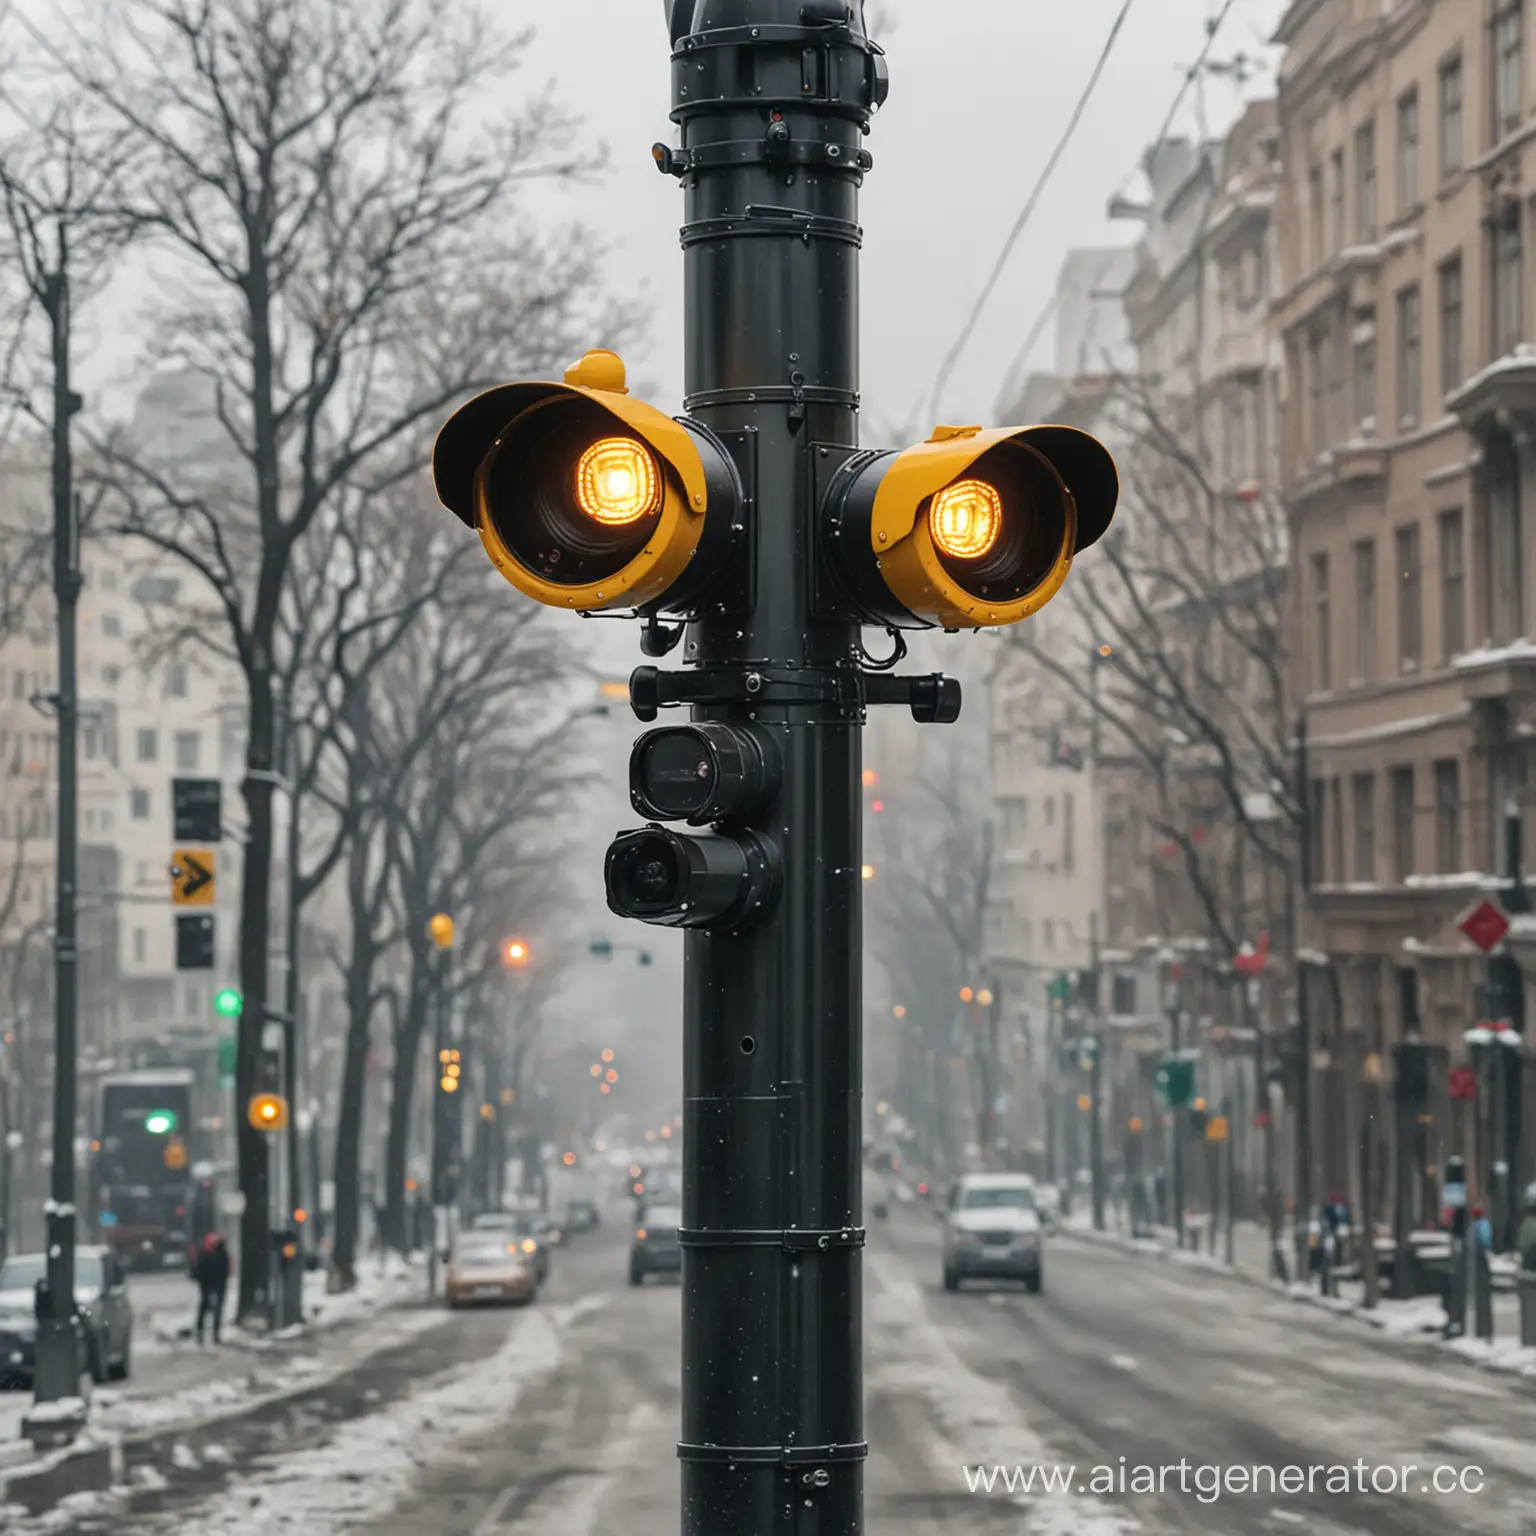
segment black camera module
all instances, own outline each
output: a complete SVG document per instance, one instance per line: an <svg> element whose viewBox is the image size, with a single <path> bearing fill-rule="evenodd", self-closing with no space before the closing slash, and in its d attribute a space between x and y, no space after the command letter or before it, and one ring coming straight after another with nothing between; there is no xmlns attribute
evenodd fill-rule
<svg viewBox="0 0 1536 1536"><path fill-rule="evenodd" d="M605 886L610 909L619 915L663 926L736 932L750 928L770 911L780 889L778 850L757 834L685 836L657 825L621 834L610 847L605 863Z"/></svg>
<svg viewBox="0 0 1536 1536"><path fill-rule="evenodd" d="M780 766L777 748L769 735L757 729L714 723L662 727L646 734L637 742L631 757L631 800L637 810L660 821L684 821L698 827L751 813L767 803L779 787Z"/></svg>
<svg viewBox="0 0 1536 1536"><path fill-rule="evenodd" d="M677 902L686 884L686 868L673 838L659 829L654 832L634 833L620 839L610 851L606 876L612 905L612 893L619 891L632 916L643 917L654 912L666 912Z"/></svg>

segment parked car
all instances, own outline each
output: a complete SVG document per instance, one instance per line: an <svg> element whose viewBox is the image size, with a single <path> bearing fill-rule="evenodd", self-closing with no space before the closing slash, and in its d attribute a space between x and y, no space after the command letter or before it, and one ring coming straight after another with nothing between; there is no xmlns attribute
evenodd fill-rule
<svg viewBox="0 0 1536 1536"><path fill-rule="evenodd" d="M635 1229L630 1261L629 1279L631 1286L641 1286L649 1274L681 1274L681 1247L678 1240L678 1230L682 1221L681 1205L652 1204L646 1207Z"/></svg>
<svg viewBox="0 0 1536 1536"><path fill-rule="evenodd" d="M520 1240L512 1233L473 1229L460 1235L448 1264L445 1292L450 1308L487 1302L526 1304L536 1299L538 1287L537 1271L532 1257L524 1252Z"/></svg>
<svg viewBox="0 0 1536 1536"><path fill-rule="evenodd" d="M530 1212L514 1211L510 1212L488 1212L472 1219L471 1233L504 1233L517 1240L521 1250L534 1264L537 1282L541 1287L549 1278L551 1263L547 1219Z"/></svg>
<svg viewBox="0 0 1536 1536"><path fill-rule="evenodd" d="M127 1379L131 1369L133 1314L127 1291L125 1269L116 1255L104 1246L82 1246L75 1251L75 1301L82 1315L87 1358L82 1364L95 1382ZM42 1252L10 1255L0 1267L0 1381L29 1386L33 1376L37 1327L37 1284L46 1277L47 1258Z"/></svg>
<svg viewBox="0 0 1536 1536"><path fill-rule="evenodd" d="M584 1233L598 1228L601 1224L601 1213L595 1200L583 1198L571 1199L566 1206L565 1228L567 1232L574 1234Z"/></svg>
<svg viewBox="0 0 1536 1536"><path fill-rule="evenodd" d="M944 1220L943 1251L943 1283L946 1291L957 1291L964 1279L976 1277L1018 1279L1033 1293L1041 1292L1043 1281L1043 1227L1037 1207L1035 1181L1026 1174L965 1174L952 1185Z"/></svg>

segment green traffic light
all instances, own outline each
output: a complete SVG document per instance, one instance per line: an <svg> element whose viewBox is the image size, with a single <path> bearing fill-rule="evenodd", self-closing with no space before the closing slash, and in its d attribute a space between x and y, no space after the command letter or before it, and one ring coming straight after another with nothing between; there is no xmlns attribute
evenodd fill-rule
<svg viewBox="0 0 1536 1536"><path fill-rule="evenodd" d="M217 993L214 1000L214 1007L217 1014L224 1017L236 1017L241 1013L243 1004L242 994L235 988L224 988Z"/></svg>
<svg viewBox="0 0 1536 1536"><path fill-rule="evenodd" d="M175 1131L177 1124L177 1118L174 1113L168 1110L153 1110L145 1117L144 1126L149 1133L155 1135L162 1135Z"/></svg>

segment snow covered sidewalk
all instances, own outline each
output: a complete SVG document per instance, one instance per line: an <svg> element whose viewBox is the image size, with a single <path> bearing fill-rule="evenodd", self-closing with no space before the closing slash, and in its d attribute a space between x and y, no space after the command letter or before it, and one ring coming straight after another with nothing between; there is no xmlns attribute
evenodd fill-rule
<svg viewBox="0 0 1536 1536"><path fill-rule="evenodd" d="M1097 1232L1084 1214L1077 1213L1058 1230L1066 1239L1112 1247L1123 1253L1226 1276L1272 1295L1283 1295L1298 1304L1317 1308L1365 1324L1386 1339L1445 1355L1486 1368L1536 1379L1536 1350L1521 1347L1518 1297L1499 1290L1494 1295L1495 1339L1487 1342L1469 1337L1448 1340L1442 1337L1447 1318L1439 1297L1424 1296L1400 1300L1383 1297L1373 1309L1365 1307L1363 1285L1357 1281L1340 1281L1338 1297L1323 1296L1315 1284L1280 1284L1269 1276L1269 1234L1252 1223L1237 1223L1234 1234L1234 1263L1228 1266L1221 1254L1175 1248L1171 1232L1136 1240L1116 1231Z"/></svg>
<svg viewBox="0 0 1536 1536"><path fill-rule="evenodd" d="M220 1347L201 1347L192 1339L184 1305L154 1300L135 1315L134 1374L127 1383L93 1389L86 1431L69 1451L40 1457L21 1436L21 1423L31 1403L30 1391L0 1394L0 1504L26 1497L29 1485L103 1487L117 1476L115 1455L124 1441L239 1416L409 1339L441 1320L440 1310L425 1308L424 1270L397 1260L382 1270L372 1266L353 1292L327 1295L323 1273L305 1275L304 1324L269 1336L230 1326Z"/></svg>

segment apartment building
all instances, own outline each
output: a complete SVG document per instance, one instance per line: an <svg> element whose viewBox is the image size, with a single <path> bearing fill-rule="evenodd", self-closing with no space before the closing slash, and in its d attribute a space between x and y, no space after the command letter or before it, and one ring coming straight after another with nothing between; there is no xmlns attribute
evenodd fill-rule
<svg viewBox="0 0 1536 1536"><path fill-rule="evenodd" d="M1284 349L1286 398L1281 474L1294 548L1297 694L1305 700L1310 804L1311 943L1323 967L1315 990L1318 1087L1325 1131L1319 1177L1342 1189L1358 1142L1362 1084L1376 1080L1403 1028L1403 997L1416 1000L1424 1038L1458 1060L1462 1033L1475 1019L1482 958L1456 932L1455 917L1500 872L1497 826L1511 794L1528 806L1530 738L1536 718L1536 650L1529 645L1536 554L1526 533L1536 392L1528 238L1536 161L1535 90L1528 0L1297 0L1282 17L1280 282L1271 321Z"/></svg>
<svg viewBox="0 0 1536 1536"><path fill-rule="evenodd" d="M207 646L167 643L167 620L182 603L190 616L208 606L185 567L146 548L88 533L82 542L83 585L78 614L80 715L78 830L82 847L81 932L103 929L101 985L82 997L82 1039L87 1065L130 1057L137 1043L175 1033L213 1030L212 993L233 978L238 909L243 693L236 668ZM22 860L19 896L0 941L11 971L24 962L28 980L15 1003L21 1017L42 1026L52 1008L50 968L37 964L39 944L51 955L56 819L56 745L53 721L36 703L55 688L55 607L47 580L31 592L22 621L0 641L0 837L7 850L3 865ZM226 839L218 851L218 965L213 972L177 973L169 871L173 850L171 780L182 775L224 780ZM149 383L139 401L132 431L147 451L188 455L215 466L222 436L193 380L175 374ZM13 455L0 473L7 515L46 529L51 521L47 464L40 451Z"/></svg>

